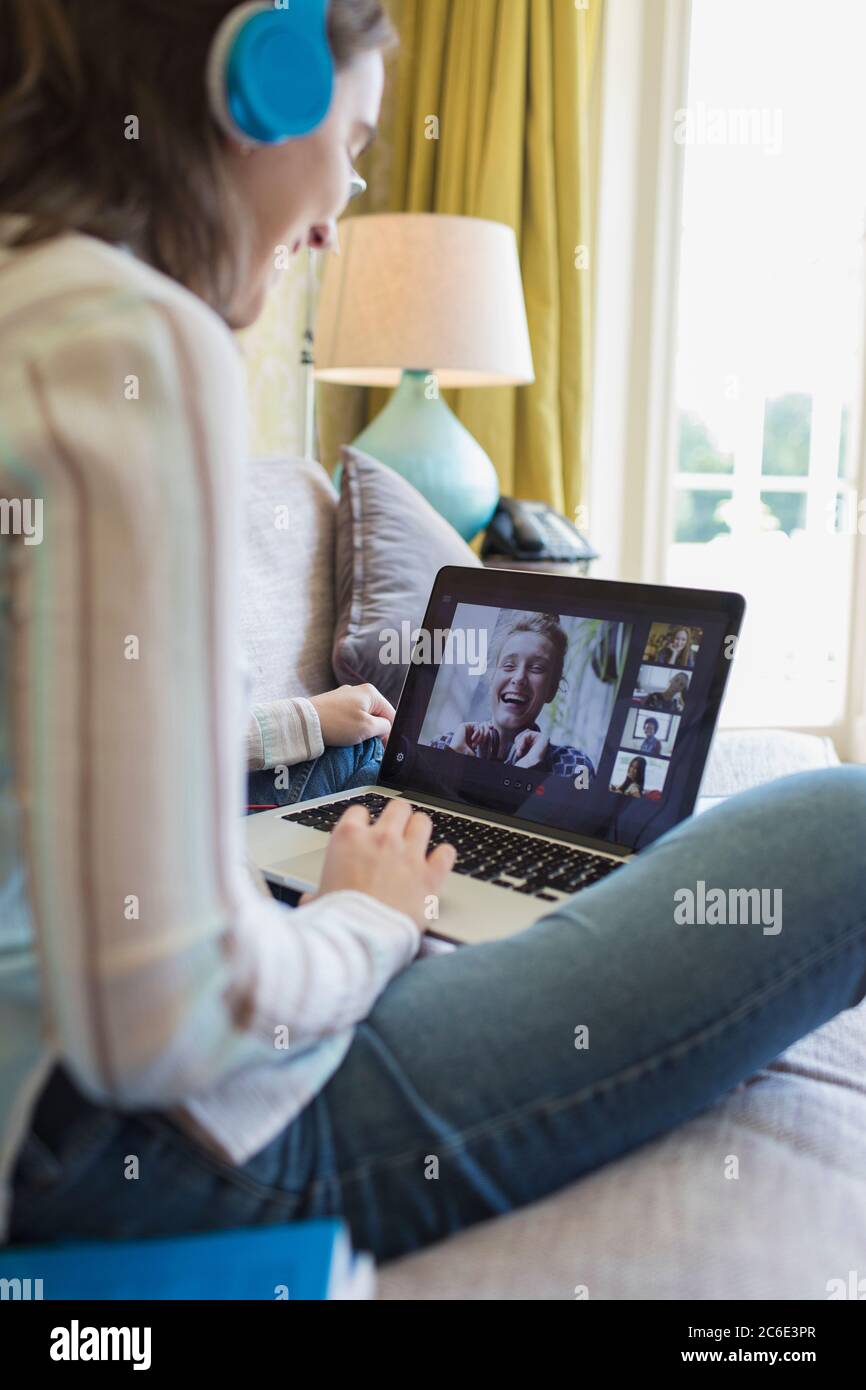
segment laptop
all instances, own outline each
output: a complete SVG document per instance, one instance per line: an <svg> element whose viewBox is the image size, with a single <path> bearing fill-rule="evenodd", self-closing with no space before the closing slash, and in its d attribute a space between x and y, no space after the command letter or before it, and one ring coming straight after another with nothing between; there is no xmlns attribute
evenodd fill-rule
<svg viewBox="0 0 866 1390"><path fill-rule="evenodd" d="M519 571L446 568L437 577L422 628L381 633L380 660L409 666L378 784L251 817L246 826L251 857L275 890L317 891L331 832L349 805L361 804L375 820L392 797L404 799L433 818L433 845L447 841L458 849L457 864L428 913L430 935L455 943L478 944L516 934L581 890L617 872L694 810L734 656L746 603L736 594L594 580Z"/></svg>

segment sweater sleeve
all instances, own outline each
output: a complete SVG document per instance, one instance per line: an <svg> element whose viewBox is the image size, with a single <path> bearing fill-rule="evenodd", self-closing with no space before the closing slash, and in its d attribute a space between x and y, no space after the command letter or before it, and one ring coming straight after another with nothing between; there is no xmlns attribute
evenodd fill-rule
<svg viewBox="0 0 866 1390"><path fill-rule="evenodd" d="M236 649L246 424L241 369L230 333L196 300L165 302L129 296L118 303L76 302L73 332L54 331L22 371L21 419L27 422L18 443L45 494L44 543L26 558L34 568L17 599L24 654L15 678L27 820L26 851L33 870L34 916L50 1025L59 1052L87 1092L107 1104L166 1107L212 1089L254 1063L275 1066L366 1016L382 989L417 953L421 938L412 920L358 893L338 893L292 913L258 892L245 866L243 692ZM248 748L263 765L322 751L314 708L303 700L256 709Z"/></svg>
<svg viewBox="0 0 866 1390"><path fill-rule="evenodd" d="M320 722L315 708L309 700L297 698L254 705L248 727L247 750L247 763L250 771L269 770L284 766L291 767L320 758L325 751Z"/></svg>

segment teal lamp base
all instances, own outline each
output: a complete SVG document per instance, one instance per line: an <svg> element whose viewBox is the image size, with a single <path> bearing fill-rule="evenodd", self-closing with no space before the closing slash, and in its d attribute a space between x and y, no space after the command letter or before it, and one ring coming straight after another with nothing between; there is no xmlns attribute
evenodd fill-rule
<svg viewBox="0 0 866 1390"><path fill-rule="evenodd" d="M411 483L468 543L489 524L498 505L500 493L498 477L490 458L438 395L431 399L428 384L434 379L428 372L406 371L393 397L372 424L354 441L353 446L384 463Z"/></svg>

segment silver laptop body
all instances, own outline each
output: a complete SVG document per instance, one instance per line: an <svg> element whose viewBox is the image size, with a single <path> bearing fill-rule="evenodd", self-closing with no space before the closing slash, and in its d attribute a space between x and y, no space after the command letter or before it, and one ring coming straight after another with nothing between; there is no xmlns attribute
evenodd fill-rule
<svg viewBox="0 0 866 1390"><path fill-rule="evenodd" d="M476 944L515 935L581 890L620 870L638 852L694 811L745 607L739 595L496 570L450 568L439 573L422 627L413 636L412 655L378 784L251 816L246 823L250 858L271 884L300 893L317 892L332 829L348 803L364 803L375 816L390 798L403 797L434 818L434 842L459 843L458 863L430 910L429 933L457 943ZM483 707L491 716L484 728L501 728L511 715L537 733L546 725L548 751L535 772L522 763L454 751L439 725L449 716L452 730L463 709ZM448 644L432 640L437 635L458 636L470 621L490 638L484 670L448 669ZM560 656L550 685L537 697L537 657L558 648ZM588 789L571 777L581 757L593 771Z"/></svg>

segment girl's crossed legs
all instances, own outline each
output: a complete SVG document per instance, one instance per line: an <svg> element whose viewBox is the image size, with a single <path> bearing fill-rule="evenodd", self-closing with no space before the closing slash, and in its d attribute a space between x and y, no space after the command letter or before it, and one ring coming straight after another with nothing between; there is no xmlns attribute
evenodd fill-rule
<svg viewBox="0 0 866 1390"><path fill-rule="evenodd" d="M419 961L392 982L357 1035L339 1071L296 1121L240 1170L218 1163L159 1115L122 1116L86 1104L60 1072L39 1107L36 1138L21 1155L12 1210L12 1236L17 1241L190 1232L332 1215L347 1219L357 1247L390 1259L545 1195L695 1115L807 1033L863 999L866 983L866 769L846 768L792 777L741 796L683 824L619 873L582 893L518 937ZM741 905L735 890L765 890L763 920L747 925L677 924L678 890L696 891L699 880ZM124 1180L124 1156L138 1154L140 1179ZM53 1182L38 1168L48 1149L54 1166Z"/></svg>

